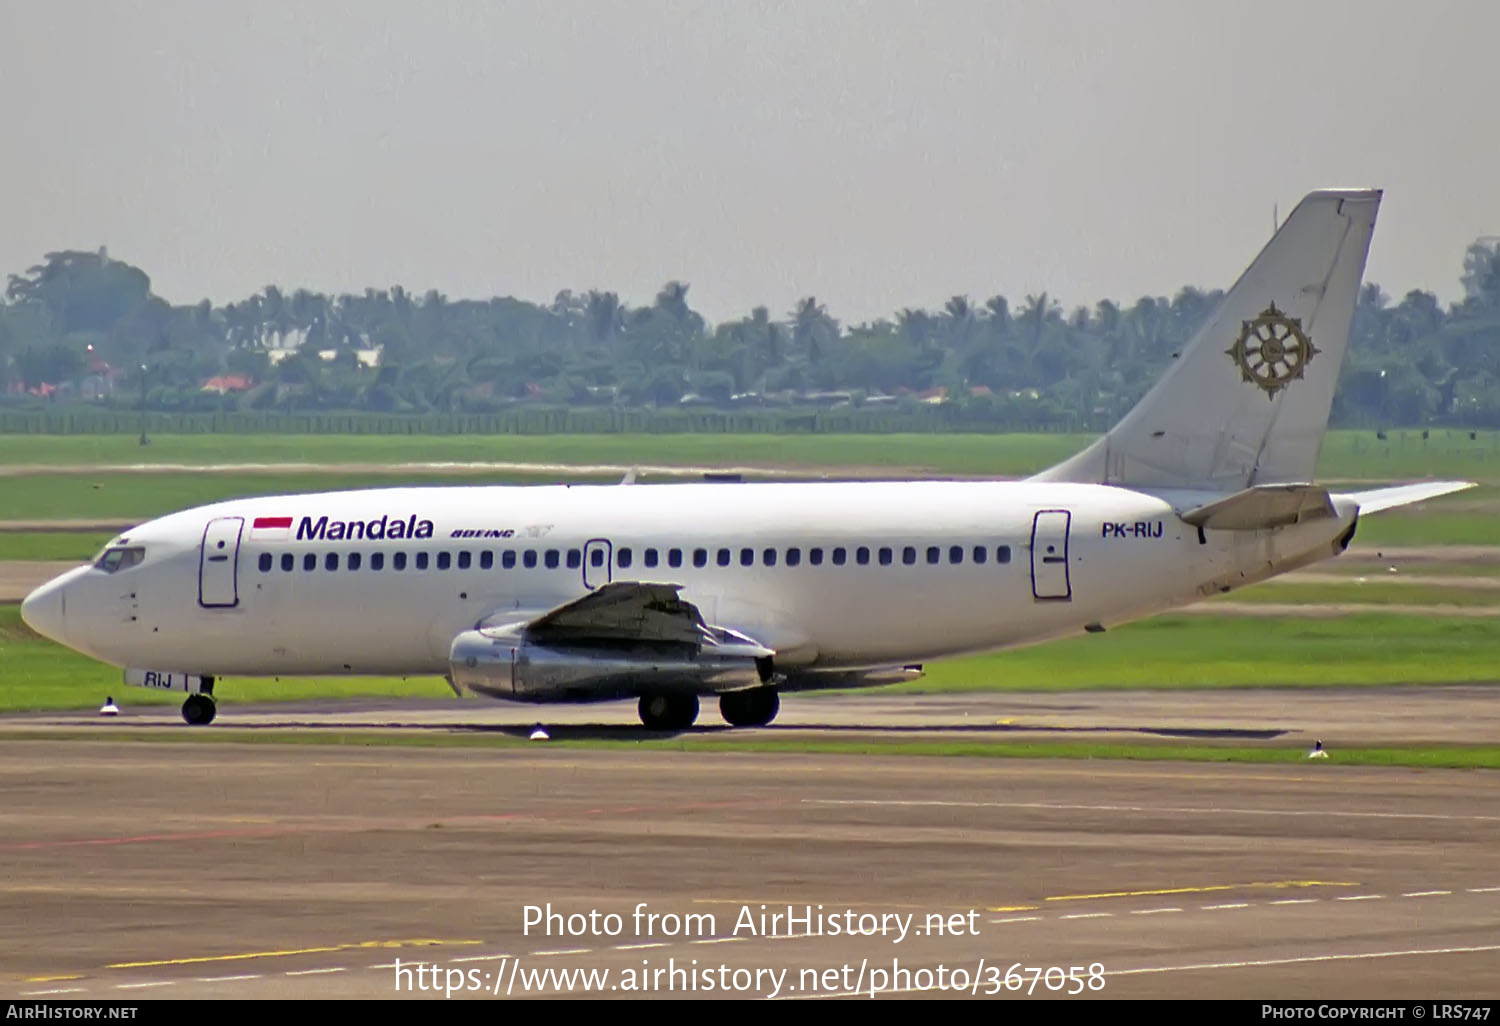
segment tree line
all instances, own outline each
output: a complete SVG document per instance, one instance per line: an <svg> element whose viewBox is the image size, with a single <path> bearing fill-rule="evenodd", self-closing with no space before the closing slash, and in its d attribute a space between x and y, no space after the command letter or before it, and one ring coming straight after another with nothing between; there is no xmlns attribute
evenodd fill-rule
<svg viewBox="0 0 1500 1026"><path fill-rule="evenodd" d="M844 325L813 296L776 315L762 305L739 318L712 325L688 303L688 284L669 281L649 305L631 307L609 291L561 292L548 305L511 297L453 301L434 289L418 297L399 286L336 296L269 286L239 303L174 306L153 294L146 272L99 252L50 252L40 264L10 277L0 307L0 403L13 409L86 400L106 408L176 412L364 411L383 414L492 414L530 405L632 409L708 407L749 411L793 407L908 410L940 396L967 424L1092 431L1113 422L1140 397L1208 315L1222 293L1184 285L1173 297L1142 297L1127 306L1108 299L1067 311L1047 293L973 300L955 295L939 310L905 308L875 321ZM1465 252L1462 299L1445 307L1430 291L1410 290L1398 301L1371 282L1360 293L1333 418L1341 426L1421 425L1500 426L1500 239L1479 239ZM229 379L224 394L202 390L212 378Z"/></svg>

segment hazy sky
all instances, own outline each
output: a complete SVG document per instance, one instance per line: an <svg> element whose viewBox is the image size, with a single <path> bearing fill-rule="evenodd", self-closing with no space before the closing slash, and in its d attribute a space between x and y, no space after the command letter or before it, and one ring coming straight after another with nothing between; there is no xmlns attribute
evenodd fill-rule
<svg viewBox="0 0 1500 1026"><path fill-rule="evenodd" d="M336 292L398 284L455 298L507 294L547 302L561 289L610 288L634 305L648 303L667 279L690 282L689 302L717 322L764 303L778 316L811 293L847 322L888 315L901 307L1049 290L1066 305L1230 284L1271 232L1273 203L1284 213L1312 187L1369 184L1387 189L1366 275L1397 295L1418 286L1455 299L1464 248L1479 234L1500 234L1499 4L1486 0L1159 0L880 2L484 2L275 0L0 0L0 156L0 274L22 271L51 249L99 247L148 271L156 292L175 303L238 300L268 284Z"/></svg>

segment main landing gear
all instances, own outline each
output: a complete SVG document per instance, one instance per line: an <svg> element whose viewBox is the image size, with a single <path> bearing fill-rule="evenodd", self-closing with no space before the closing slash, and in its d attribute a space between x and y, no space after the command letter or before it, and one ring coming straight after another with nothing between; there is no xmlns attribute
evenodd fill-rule
<svg viewBox="0 0 1500 1026"><path fill-rule="evenodd" d="M642 696L639 701L639 715L645 727L652 730L685 730L693 724L699 712L699 698L691 693L659 692ZM735 727L765 726L773 720L779 711L779 696L775 687L757 687L750 689L722 694L719 700L721 714L726 722Z"/></svg>
<svg viewBox="0 0 1500 1026"><path fill-rule="evenodd" d="M213 678L205 675L202 679L202 690L198 693L189 694L182 706L181 712L184 720L188 725L206 725L212 722L216 714L216 704L212 694Z"/></svg>
<svg viewBox="0 0 1500 1026"><path fill-rule="evenodd" d="M724 693L720 698L720 711L726 722L733 726L765 726L773 720L779 711L779 695L774 687L759 687L748 690Z"/></svg>
<svg viewBox="0 0 1500 1026"><path fill-rule="evenodd" d="M699 712L699 700L695 694L667 693L656 693L642 696L639 701L639 714L644 727L654 730L685 730L693 724Z"/></svg>

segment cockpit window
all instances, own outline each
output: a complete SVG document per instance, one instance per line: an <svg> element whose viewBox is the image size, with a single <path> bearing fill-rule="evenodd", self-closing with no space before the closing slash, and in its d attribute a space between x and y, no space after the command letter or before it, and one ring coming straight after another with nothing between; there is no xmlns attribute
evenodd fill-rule
<svg viewBox="0 0 1500 1026"><path fill-rule="evenodd" d="M144 558L144 547L133 546L131 547L114 547L106 549L95 563L95 567L109 573L113 573L136 565L142 562Z"/></svg>

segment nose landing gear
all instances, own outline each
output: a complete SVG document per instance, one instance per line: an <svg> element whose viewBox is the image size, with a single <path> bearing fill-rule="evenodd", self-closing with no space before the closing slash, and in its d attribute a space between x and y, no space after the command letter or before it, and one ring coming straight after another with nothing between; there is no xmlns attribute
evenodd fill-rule
<svg viewBox="0 0 1500 1026"><path fill-rule="evenodd" d="M216 703L213 697L213 677L203 676L200 692L189 694L182 706L181 713L184 720L188 725L206 725L212 722L216 714Z"/></svg>

